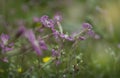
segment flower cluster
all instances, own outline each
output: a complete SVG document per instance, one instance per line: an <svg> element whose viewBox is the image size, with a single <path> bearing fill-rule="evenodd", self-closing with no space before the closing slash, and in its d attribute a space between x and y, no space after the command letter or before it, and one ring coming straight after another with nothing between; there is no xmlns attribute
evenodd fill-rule
<svg viewBox="0 0 120 78"><path fill-rule="evenodd" d="M4 54L2 55L6 54L6 52L13 50L14 44L15 43L9 43L9 41L10 37L6 34L2 33L0 37L0 46L1 54ZM7 57L4 57L0 58L3 62L8 62L8 61Z"/></svg>
<svg viewBox="0 0 120 78"><path fill-rule="evenodd" d="M40 20L40 21L45 27L54 28L54 24L55 24L53 20L52 19L48 19L50 18L46 15L45 15L41 17Z"/></svg>
<svg viewBox="0 0 120 78"><path fill-rule="evenodd" d="M62 27L60 23L62 20L62 16L58 13L56 14L55 15L53 19L49 19L49 17L45 15L40 18L40 22L41 22L43 26L50 28L51 28L52 31L54 36L55 36L56 39L59 38L65 39L70 41L74 41L74 38L68 35L69 34L64 34L63 31ZM55 29L55 24L59 25L57 26L59 29L59 31Z"/></svg>
<svg viewBox="0 0 120 78"><path fill-rule="evenodd" d="M13 45L15 44L11 43L8 42L10 38L7 34L1 34L0 39L1 43L0 41L0 48L2 49L2 53L6 53L5 52L13 50Z"/></svg>
<svg viewBox="0 0 120 78"><path fill-rule="evenodd" d="M92 26L88 23L83 23L82 25L83 31L82 31L79 33L77 33L73 35L74 34L69 35L64 33L63 30L61 23L62 19L62 15L59 13L55 14L55 15L53 19L48 18L50 17L46 15L44 15L40 18L36 17L33 18L35 23L37 23L37 22L41 23L44 28L49 28L52 32L53 37L57 40L61 39L62 40L72 41L73 42L78 39L80 40L84 40L86 39L83 35L81 36L82 33L86 33L91 36L95 34L94 33L92 29ZM45 42L44 38L39 36L40 37L36 37L34 32L32 31L34 30L25 30L25 37L28 39L32 46L35 51L36 51L37 55L41 55L43 50L49 50L46 43ZM54 49L52 49L51 52L52 52L52 56L58 56L60 55L60 51L58 51ZM48 40L50 38L48 34L47 36ZM44 33L43 31L42 33Z"/></svg>
<svg viewBox="0 0 120 78"><path fill-rule="evenodd" d="M19 38L21 36L25 37L29 41L31 45L27 48L31 48L32 46L32 50L34 50L38 56L42 55L44 50L49 51L51 51L51 56L55 58L60 58L61 57L61 53L63 49L64 51L63 45L65 41L69 41L73 43L73 45L75 41L76 43L76 40L84 40L86 39L85 35L81 35L84 33L88 35L92 36L94 35L94 31L92 30L92 26L88 23L83 23L82 26L82 31L78 33L76 33L76 32L70 35L65 33L63 30L61 23L62 21L62 15L59 13L58 13L54 15L53 19L49 18L49 16L45 15L44 15L41 17L40 18L36 17L33 18L34 23L41 23L42 27L50 30L51 32L51 34L47 34L47 36L39 35L42 33L37 32L38 33L40 34L36 35L36 31L36 30L26 28L23 24L21 25L20 26L17 33L15 37ZM14 47L13 43L10 43L9 41L10 37L9 36L5 34L1 34L0 39L0 46L3 53L13 50L13 45ZM52 40L57 42L57 46L58 46L57 49L55 48L56 46L49 46L49 44L46 44L46 39L51 39L51 35L54 40ZM60 63L59 59L55 60L56 64L59 64ZM47 58L47 62L49 60L51 60ZM46 59L43 61L46 62ZM45 32L41 32L43 33Z"/></svg>
<svg viewBox="0 0 120 78"><path fill-rule="evenodd" d="M83 29L87 29L87 34L91 36L94 36L95 33L94 32L92 29L92 26L88 23L83 23L82 26Z"/></svg>

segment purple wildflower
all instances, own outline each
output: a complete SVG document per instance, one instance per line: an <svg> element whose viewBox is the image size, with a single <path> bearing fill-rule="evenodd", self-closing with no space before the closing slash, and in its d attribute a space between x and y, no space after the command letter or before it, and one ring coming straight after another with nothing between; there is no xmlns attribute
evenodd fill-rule
<svg viewBox="0 0 120 78"><path fill-rule="evenodd" d="M75 39L70 36L66 34L60 34L60 37L67 40L72 41Z"/></svg>
<svg viewBox="0 0 120 78"><path fill-rule="evenodd" d="M95 34L93 30L89 29L87 33L89 36L94 37Z"/></svg>
<svg viewBox="0 0 120 78"><path fill-rule="evenodd" d="M0 37L3 44L6 45L10 37L9 36L5 34L1 34L1 36Z"/></svg>
<svg viewBox="0 0 120 78"><path fill-rule="evenodd" d="M24 26L20 26L17 32L16 37L18 37L25 33L26 28Z"/></svg>
<svg viewBox="0 0 120 78"><path fill-rule="evenodd" d="M47 45L46 45L44 40L39 40L39 44L41 48L41 49L45 50L49 49L47 47Z"/></svg>
<svg viewBox="0 0 120 78"><path fill-rule="evenodd" d="M44 25L46 20L48 20L48 16L46 15L45 15L40 18L40 22Z"/></svg>
<svg viewBox="0 0 120 78"><path fill-rule="evenodd" d="M66 39L70 41L74 41L74 38L70 36L66 38Z"/></svg>
<svg viewBox="0 0 120 78"><path fill-rule="evenodd" d="M73 41L75 39L73 37L66 34L61 33L53 28L52 29L53 34L57 40L59 37L63 39L70 40L68 41Z"/></svg>
<svg viewBox="0 0 120 78"><path fill-rule="evenodd" d="M84 36L80 36L79 39L81 40L85 40L86 38Z"/></svg>
<svg viewBox="0 0 120 78"><path fill-rule="evenodd" d="M26 28L24 26L20 26L18 32L23 33L25 32Z"/></svg>
<svg viewBox="0 0 120 78"><path fill-rule="evenodd" d="M59 56L60 54L57 50L53 49L52 50L52 56L55 57Z"/></svg>
<svg viewBox="0 0 120 78"><path fill-rule="evenodd" d="M41 55L42 53L41 48L40 50L39 42L36 40L35 35L32 30L27 30L25 34L25 35L28 39L32 45L33 49L36 51L37 55Z"/></svg>
<svg viewBox="0 0 120 78"><path fill-rule="evenodd" d="M46 21L46 26L50 28L54 28L54 21L51 19L47 20Z"/></svg>
<svg viewBox="0 0 120 78"><path fill-rule="evenodd" d="M93 27L88 23L83 23L82 25L83 29L91 29Z"/></svg>
<svg viewBox="0 0 120 78"><path fill-rule="evenodd" d="M41 20L37 17L33 17L33 20L35 23L40 21Z"/></svg>
<svg viewBox="0 0 120 78"><path fill-rule="evenodd" d="M54 21L53 20L48 18L49 17L45 15L41 17L40 20L40 21L45 27L54 28Z"/></svg>
<svg viewBox="0 0 120 78"><path fill-rule="evenodd" d="M93 30L92 31L92 26L88 23L83 23L82 25L83 29L87 29L87 34L92 37L94 37L95 34Z"/></svg>
<svg viewBox="0 0 120 78"><path fill-rule="evenodd" d="M60 54L58 50L52 49L52 55L53 57L57 57L61 55ZM60 61L58 59L54 61L56 65L56 66L60 64Z"/></svg>
<svg viewBox="0 0 120 78"><path fill-rule="evenodd" d="M62 20L62 15L60 13L56 13L54 17L54 20L57 22L61 22Z"/></svg>
<svg viewBox="0 0 120 78"><path fill-rule="evenodd" d="M60 34L61 39L62 38L66 38L65 39L69 36L66 34Z"/></svg>
<svg viewBox="0 0 120 78"><path fill-rule="evenodd" d="M35 35L32 30L27 30L25 33L25 35L28 39L31 43L32 41L32 43L36 40Z"/></svg>
<svg viewBox="0 0 120 78"><path fill-rule="evenodd" d="M61 62L59 61L61 60L56 60L55 63L57 67Z"/></svg>
<svg viewBox="0 0 120 78"><path fill-rule="evenodd" d="M60 32L54 29L52 29L53 34L57 40L57 38L58 38L60 33L58 33Z"/></svg>
<svg viewBox="0 0 120 78"><path fill-rule="evenodd" d="M8 43L8 40L11 38L9 36L5 34L1 34L0 38L1 42L0 41L0 46L2 49L3 53L9 51L13 50L13 45L15 44L11 43Z"/></svg>

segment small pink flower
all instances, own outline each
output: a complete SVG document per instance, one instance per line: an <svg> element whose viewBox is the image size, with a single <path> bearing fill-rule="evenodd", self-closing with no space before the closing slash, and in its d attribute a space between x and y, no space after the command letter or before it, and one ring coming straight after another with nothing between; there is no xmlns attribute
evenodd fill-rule
<svg viewBox="0 0 120 78"><path fill-rule="evenodd" d="M62 15L60 13L56 13L54 16L54 20L57 22L61 22L62 20Z"/></svg>
<svg viewBox="0 0 120 78"><path fill-rule="evenodd" d="M82 25L83 29L91 29L92 28L91 24L87 23L83 23Z"/></svg>
<svg viewBox="0 0 120 78"><path fill-rule="evenodd" d="M48 49L46 43L45 45L45 41L40 39L39 42L39 44L42 50L47 50Z"/></svg>
<svg viewBox="0 0 120 78"><path fill-rule="evenodd" d="M81 40L85 40L86 38L84 36L80 36L79 39Z"/></svg>
<svg viewBox="0 0 120 78"><path fill-rule="evenodd" d="M42 53L41 48L40 48L38 40L37 41L34 33L32 30L27 30L25 33L25 37L29 40L32 45L33 49L36 51L37 55L41 55Z"/></svg>
<svg viewBox="0 0 120 78"><path fill-rule="evenodd" d="M45 15L40 18L40 22L46 27L50 28L54 28L54 24L55 24L53 20L52 19L48 19L50 18L46 15Z"/></svg>
<svg viewBox="0 0 120 78"><path fill-rule="evenodd" d="M13 50L14 43L8 43L8 42L10 38L9 36L5 34L1 34L0 39L1 43L0 41L0 47L2 48L2 52L5 53L5 52Z"/></svg>
<svg viewBox="0 0 120 78"><path fill-rule="evenodd" d="M60 54L57 50L53 49L52 50L52 56L54 57L58 57Z"/></svg>
<svg viewBox="0 0 120 78"><path fill-rule="evenodd" d="M55 61L56 66L58 66L61 62L58 60Z"/></svg>

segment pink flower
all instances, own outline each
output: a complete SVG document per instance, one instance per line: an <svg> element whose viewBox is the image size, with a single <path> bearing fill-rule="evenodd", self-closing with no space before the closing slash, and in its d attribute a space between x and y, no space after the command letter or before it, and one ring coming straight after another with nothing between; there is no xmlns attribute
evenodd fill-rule
<svg viewBox="0 0 120 78"><path fill-rule="evenodd" d="M54 28L54 22L51 18L50 20L47 15L45 15L40 18L40 22L46 27L50 28Z"/></svg>
<svg viewBox="0 0 120 78"><path fill-rule="evenodd" d="M48 49L46 43L45 45L45 41L40 39L39 42L39 44L42 50L47 50Z"/></svg>
<svg viewBox="0 0 120 78"><path fill-rule="evenodd" d="M93 27L88 23L83 23L82 25L83 29L91 29Z"/></svg>
<svg viewBox="0 0 120 78"><path fill-rule="evenodd" d="M27 30L25 33L26 38L29 40L32 45L33 49L36 51L37 55L42 55L42 50L47 50L48 49L46 44L45 44L44 40L41 40L40 38L37 40L33 31L31 30Z"/></svg>
<svg viewBox="0 0 120 78"><path fill-rule="evenodd" d="M34 33L32 30L27 30L25 33L26 38L29 40L32 45L33 49L36 51L37 55L41 55L42 53L41 48L40 48L38 40L37 41Z"/></svg>
<svg viewBox="0 0 120 78"><path fill-rule="evenodd" d="M13 50L14 43L8 43L8 42L10 38L9 36L5 34L1 34L0 39L1 43L0 41L0 47L2 48L2 52L5 53L5 52Z"/></svg>
<svg viewBox="0 0 120 78"><path fill-rule="evenodd" d="M61 22L62 20L62 15L60 13L56 13L54 16L54 20L57 22Z"/></svg>

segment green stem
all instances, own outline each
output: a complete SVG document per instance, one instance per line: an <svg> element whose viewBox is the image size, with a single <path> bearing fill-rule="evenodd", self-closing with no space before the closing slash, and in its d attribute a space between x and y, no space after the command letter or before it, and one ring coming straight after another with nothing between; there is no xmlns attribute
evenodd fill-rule
<svg viewBox="0 0 120 78"><path fill-rule="evenodd" d="M61 22L57 22L58 27L61 34L63 34L63 29L60 23Z"/></svg>

